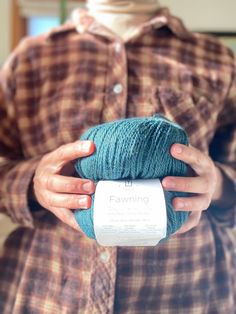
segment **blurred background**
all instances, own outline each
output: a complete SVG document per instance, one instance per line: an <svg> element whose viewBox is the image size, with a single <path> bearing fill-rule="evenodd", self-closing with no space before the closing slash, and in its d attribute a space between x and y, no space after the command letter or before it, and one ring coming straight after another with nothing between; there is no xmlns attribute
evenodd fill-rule
<svg viewBox="0 0 236 314"><path fill-rule="evenodd" d="M71 12L75 7L85 7L85 1L67 0L0 0L0 19L1 23L0 34L1 43L0 48L0 68L4 62L12 51L23 37L28 36L34 36L47 31L63 22L69 16ZM236 0L180 0L160 0L161 5L169 7L172 13L182 18L187 26L192 30L212 34L219 37L225 44L230 46L236 52ZM0 214L0 248L7 234L13 230L16 226L12 224L8 218Z"/></svg>
<svg viewBox="0 0 236 314"><path fill-rule="evenodd" d="M85 7L85 0L22 0L0 0L0 20L3 22L0 31L1 44L0 49L0 65L5 61L10 52L17 44L22 37L27 36L32 36L44 32L57 25L66 18L75 7ZM192 0L160 0L161 4L170 8L172 13L181 17L189 28L195 31L208 32L221 36L226 43L230 45L236 50L236 0L200 0L196 1Z"/></svg>

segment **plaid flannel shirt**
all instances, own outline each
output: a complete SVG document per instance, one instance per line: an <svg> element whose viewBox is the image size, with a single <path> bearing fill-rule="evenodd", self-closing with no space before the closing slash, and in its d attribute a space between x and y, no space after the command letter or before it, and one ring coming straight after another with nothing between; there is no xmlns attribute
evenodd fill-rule
<svg viewBox="0 0 236 314"><path fill-rule="evenodd" d="M161 113L180 124L188 133L191 145L210 155L230 180L236 182L236 69L233 53L221 44L218 39L188 31L181 21L175 17L165 8L161 8L152 19L141 25L137 33L125 42L97 22L83 10L74 12L72 21L38 37L23 39L6 63L1 74L0 105L0 180L0 211L5 213L21 226L8 237L0 263L0 313L5 314L29 313L33 314L56 313L81 314L114 313L209 314L236 313L235 279L236 275L235 246L227 228L235 228L236 207L222 209L210 207L202 216L199 225L190 231L155 247L103 247L68 227L46 210L35 212L28 198L29 186L39 161L43 155L66 143L74 141L90 126L126 117L145 116Z"/></svg>

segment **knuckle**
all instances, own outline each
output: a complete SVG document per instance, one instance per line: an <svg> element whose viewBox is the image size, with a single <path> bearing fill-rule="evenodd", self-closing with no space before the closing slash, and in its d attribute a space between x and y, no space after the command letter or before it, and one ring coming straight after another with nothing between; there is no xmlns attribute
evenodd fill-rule
<svg viewBox="0 0 236 314"><path fill-rule="evenodd" d="M202 193L205 194L209 194L211 190L211 188L206 180L205 179L202 185Z"/></svg>
<svg viewBox="0 0 236 314"><path fill-rule="evenodd" d="M34 178L33 176L33 180L34 184L42 184L43 182L44 176L41 174L43 173L41 173L37 170L35 173Z"/></svg>
<svg viewBox="0 0 236 314"><path fill-rule="evenodd" d="M49 190L54 190L55 186L54 185L54 181L52 177L51 176L47 176L46 178L45 176L45 185L48 191Z"/></svg>
<svg viewBox="0 0 236 314"><path fill-rule="evenodd" d="M192 150L192 148L187 151L187 153L185 150L186 157L187 155L190 160L195 160L196 157Z"/></svg>
<svg viewBox="0 0 236 314"><path fill-rule="evenodd" d="M48 196L47 199L47 203L49 207L53 207L55 204L55 202L53 196Z"/></svg>
<svg viewBox="0 0 236 314"><path fill-rule="evenodd" d="M39 173L38 174L36 173L33 179L33 181L34 183L43 187L47 189L48 189L48 187L49 175L48 175L43 172Z"/></svg>
<svg viewBox="0 0 236 314"><path fill-rule="evenodd" d="M189 210L193 208L193 204L192 200L188 199L190 200L186 200L184 203L184 208L189 209Z"/></svg>
<svg viewBox="0 0 236 314"><path fill-rule="evenodd" d="M50 182L49 176L47 175L42 174L41 176L40 174L40 179L39 177L41 185L47 190L51 189L50 188L49 184L50 186L49 180Z"/></svg>
<svg viewBox="0 0 236 314"><path fill-rule="evenodd" d="M34 187L38 186L40 183L40 176L38 175L37 174L36 172L33 178L33 183Z"/></svg>
<svg viewBox="0 0 236 314"><path fill-rule="evenodd" d="M206 176L205 179L205 189L208 193L209 192L211 188L212 180L209 176Z"/></svg>
<svg viewBox="0 0 236 314"><path fill-rule="evenodd" d="M35 194L37 202L42 206L42 207L47 209L48 208L47 203L45 200L44 196L42 195L41 195L40 191L35 191Z"/></svg>
<svg viewBox="0 0 236 314"><path fill-rule="evenodd" d="M185 191L189 191L191 186L190 182L188 181L190 180L185 180L184 182L183 180L182 186L182 190Z"/></svg>
<svg viewBox="0 0 236 314"><path fill-rule="evenodd" d="M198 167L199 166L203 163L203 160L199 154L196 154L195 159L194 157L195 163Z"/></svg>

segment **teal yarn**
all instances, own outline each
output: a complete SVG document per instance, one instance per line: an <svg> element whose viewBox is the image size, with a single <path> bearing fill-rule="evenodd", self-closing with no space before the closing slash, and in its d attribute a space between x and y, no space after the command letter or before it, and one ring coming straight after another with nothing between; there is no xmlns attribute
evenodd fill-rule
<svg viewBox="0 0 236 314"><path fill-rule="evenodd" d="M178 143L188 145L188 138L186 133L183 128L160 115L154 115L153 117L135 118L129 118L101 124L93 127L89 129L81 136L80 140L90 140L95 143L96 149L92 155L76 160L75 167L79 177L89 179L97 182L100 180L111 180L152 179L157 178L161 179L167 176L182 176L186 175L187 169L187 165L171 156L170 151L171 144ZM174 211L172 204L172 199L177 196L181 196L185 193L164 191L167 210L167 232L166 239L180 228L188 218L189 212ZM94 196L92 196L92 204L90 209L84 210L77 210L74 214L77 222L82 230L89 238L96 239L94 231L93 220L93 204Z"/></svg>
<svg viewBox="0 0 236 314"><path fill-rule="evenodd" d="M184 130L176 124L159 115L147 118L136 118L124 119L106 123L90 128L81 136L81 140L90 140L94 142L96 146L96 152L88 157L80 159L76 162L75 167L80 177L90 179L95 181L104 180L129 179L144 179L161 178L168 175L182 176L186 171L186 165L182 162L175 159L170 155L170 146L175 143L179 143L188 144L187 136Z"/></svg>

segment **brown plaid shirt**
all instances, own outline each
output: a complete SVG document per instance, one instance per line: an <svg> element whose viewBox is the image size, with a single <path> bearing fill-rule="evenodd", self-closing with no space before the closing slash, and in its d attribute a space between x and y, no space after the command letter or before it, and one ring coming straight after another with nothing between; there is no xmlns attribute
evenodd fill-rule
<svg viewBox="0 0 236 314"><path fill-rule="evenodd" d="M154 18L140 27L139 32L126 42L117 37L88 16L86 11L78 11L73 21L39 37L24 39L7 62L2 72L0 96L0 151L2 158L0 168L0 210L22 225L8 237L0 264L0 314L11 314L78 313L85 314L110 313L129 314L133 313L190 314L231 314L236 313L236 255L235 244L227 230L236 226L236 208L220 209L211 207L204 213L198 226L192 230L155 247L113 248L99 246L92 240L66 226L46 210L34 211L28 200L28 187L41 156L63 144L77 140L88 127L104 122L126 117L149 116L159 112L182 125L188 132L191 144L212 157L231 180L236 181L236 74L233 53L214 38L189 32L180 20L170 15L168 9L160 9Z"/></svg>

